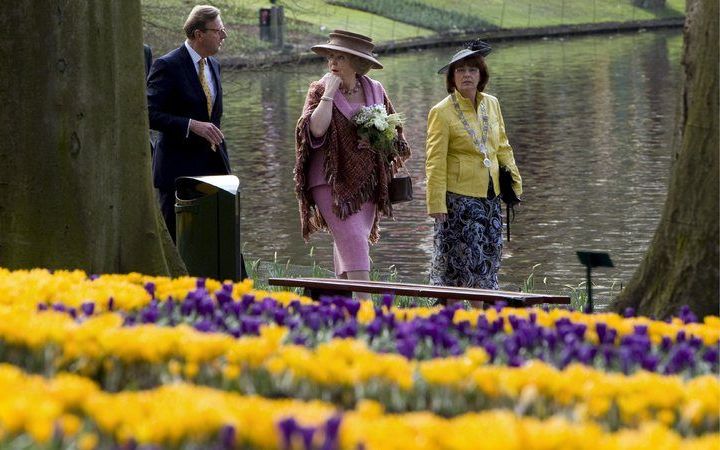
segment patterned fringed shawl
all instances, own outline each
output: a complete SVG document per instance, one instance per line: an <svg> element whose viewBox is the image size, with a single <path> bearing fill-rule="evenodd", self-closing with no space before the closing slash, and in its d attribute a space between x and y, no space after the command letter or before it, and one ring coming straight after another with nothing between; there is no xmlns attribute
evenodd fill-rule
<svg viewBox="0 0 720 450"><path fill-rule="evenodd" d="M307 188L307 167L312 151L323 151L325 156L325 175L332 190L333 202L333 211L342 219L359 211L363 203L370 200L377 205L377 213L370 234L370 243L376 243L379 238L379 214L392 217L392 209L388 196L388 185L392 175L391 169L384 161L384 157L366 145L360 145L355 124L338 109L337 105L333 106L331 122L322 145L318 148L311 148L310 141L309 118L319 103L325 89L324 83L322 79L311 84L306 99L302 114L296 126L296 162L294 172L296 191L299 204L302 233L306 241L313 232L320 230L327 230L327 225L316 207L311 194ZM366 105L383 102L389 115L395 111L380 83L365 76L360 77L366 98ZM399 168L410 155L410 149L400 127L398 130L398 139L396 143L398 154L394 166ZM343 95L337 91L335 101L345 101L337 97Z"/></svg>

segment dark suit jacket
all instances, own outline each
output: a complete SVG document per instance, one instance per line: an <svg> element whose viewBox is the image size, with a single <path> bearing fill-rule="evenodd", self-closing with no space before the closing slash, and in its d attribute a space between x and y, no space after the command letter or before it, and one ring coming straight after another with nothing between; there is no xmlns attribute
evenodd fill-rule
<svg viewBox="0 0 720 450"><path fill-rule="evenodd" d="M224 141L215 152L206 140L188 131L189 119L213 123L220 129L223 109L222 104L222 91L219 64L213 57L207 59L216 87L216 99L214 103L211 117L208 116L205 96L201 86L197 72L187 49L182 46L155 60L148 76L148 103L150 128L160 132L153 156L153 179L155 187L166 190L173 190L176 177L230 174L230 165Z"/></svg>

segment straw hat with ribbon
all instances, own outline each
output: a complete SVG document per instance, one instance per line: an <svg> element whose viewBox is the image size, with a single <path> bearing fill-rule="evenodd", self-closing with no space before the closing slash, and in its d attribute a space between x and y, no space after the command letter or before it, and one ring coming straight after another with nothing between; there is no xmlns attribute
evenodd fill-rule
<svg viewBox="0 0 720 450"><path fill-rule="evenodd" d="M325 44L321 44L311 47L311 51L324 56L333 51L338 51L343 52L365 59L372 63L372 68L377 69L382 69L383 65L375 58L372 52L374 45L369 37L343 30L335 30L329 34L330 40Z"/></svg>
<svg viewBox="0 0 720 450"><path fill-rule="evenodd" d="M478 39L469 43L468 43L466 47L455 53L449 62L438 71L439 74L445 73L452 64L461 60L475 55L479 55L483 57L487 56L492 50L491 46L487 43Z"/></svg>

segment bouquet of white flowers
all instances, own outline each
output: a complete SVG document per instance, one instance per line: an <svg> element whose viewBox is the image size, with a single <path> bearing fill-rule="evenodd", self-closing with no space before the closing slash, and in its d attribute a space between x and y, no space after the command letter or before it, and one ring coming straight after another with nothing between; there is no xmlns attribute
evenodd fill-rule
<svg viewBox="0 0 720 450"><path fill-rule="evenodd" d="M398 136L397 127L403 125L404 121L403 116L399 113L388 114L384 105L380 104L375 104L370 106L364 106L360 110L353 118L358 127L357 131L360 138L368 142L371 148L378 150L383 152L387 158L388 162L392 161L397 155L394 144Z"/></svg>

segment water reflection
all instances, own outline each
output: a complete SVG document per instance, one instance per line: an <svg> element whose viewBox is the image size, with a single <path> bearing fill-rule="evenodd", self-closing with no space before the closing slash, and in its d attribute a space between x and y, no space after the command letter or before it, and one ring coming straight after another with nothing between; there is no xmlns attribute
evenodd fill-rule
<svg viewBox="0 0 720 450"><path fill-rule="evenodd" d="M670 167L675 113L679 95L681 35L679 31L656 32L527 42L499 42L488 61L492 77L487 91L500 98L508 133L525 185L524 201L512 226L513 240L505 245L501 284L507 287L521 286L535 267L535 287L559 290L565 285L577 286L584 278L584 270L575 257L575 250L591 248L609 251L617 267L593 274L600 292L627 281L638 265L655 230L665 198ZM301 238L292 173L294 162L294 127L301 110L308 84L322 75L324 68L321 64L278 68L260 72L224 72L225 106L224 128L234 172L241 178L244 240L247 258L291 260L295 264L311 264L313 259L325 267L332 268L332 251L328 235L315 235L307 245ZM398 110L407 116L406 136L415 153L409 165L415 182L416 201L396 207L396 221L384 221L381 241L371 252L375 267L383 271L394 264L402 281L425 281L431 249L431 223L424 206L424 149L426 118L429 108L445 96L443 77L435 71L446 63L453 49L436 49L381 58L386 69L370 74L384 83Z"/></svg>

